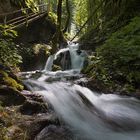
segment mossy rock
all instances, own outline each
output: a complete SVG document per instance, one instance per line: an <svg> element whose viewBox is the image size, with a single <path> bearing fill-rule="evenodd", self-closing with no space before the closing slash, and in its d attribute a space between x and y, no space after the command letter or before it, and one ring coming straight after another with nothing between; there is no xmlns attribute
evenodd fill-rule
<svg viewBox="0 0 140 140"><path fill-rule="evenodd" d="M23 86L15 81L13 78L9 77L4 77L3 79L6 84L7 85L12 87L18 90L23 90Z"/></svg>
<svg viewBox="0 0 140 140"><path fill-rule="evenodd" d="M59 66L54 64L52 68L52 71L56 71L61 70L63 69Z"/></svg>
<svg viewBox="0 0 140 140"><path fill-rule="evenodd" d="M16 89L17 90L23 90L23 86L14 79L8 75L8 73L4 71L0 70L0 77L1 79L0 84L2 85L6 85Z"/></svg>

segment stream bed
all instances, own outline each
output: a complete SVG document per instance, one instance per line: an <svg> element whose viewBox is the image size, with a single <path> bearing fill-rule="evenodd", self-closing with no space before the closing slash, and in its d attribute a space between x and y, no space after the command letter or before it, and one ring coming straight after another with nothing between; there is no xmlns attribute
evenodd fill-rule
<svg viewBox="0 0 140 140"><path fill-rule="evenodd" d="M60 140L58 139L65 140L140 140L140 101L137 99L132 97L122 96L111 94L98 93L92 91L86 87L78 85L74 81L83 77L80 73L80 69L83 63L84 59L80 55L70 51L71 57L72 55L71 62L71 69L68 70L52 72L51 69L53 62L52 58L54 59L56 56L50 58L49 62L45 63L49 66L45 66L45 71L44 69L36 79L32 77L33 72L29 73L23 73L28 77L24 81L25 85L32 91L38 93L43 96L44 100L57 115L60 121L65 126L69 129L71 134L66 136L66 138L63 134L60 138L55 138L45 137L48 132L48 129L40 134L35 140ZM61 53L69 50L67 49L60 52ZM65 61L62 62L65 64Z"/></svg>

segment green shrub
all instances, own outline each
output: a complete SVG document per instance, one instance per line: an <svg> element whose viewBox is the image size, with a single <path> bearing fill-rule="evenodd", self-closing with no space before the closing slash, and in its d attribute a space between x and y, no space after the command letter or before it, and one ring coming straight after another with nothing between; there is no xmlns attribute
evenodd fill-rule
<svg viewBox="0 0 140 140"><path fill-rule="evenodd" d="M100 62L97 67L98 67L98 71L102 76L103 74L111 80L121 81L123 83L128 83L133 85L136 86L140 84L140 39L140 17L135 17L128 25L122 28L118 31L112 34L112 36L106 41L104 45L97 49L97 53L99 57L100 55Z"/></svg>
<svg viewBox="0 0 140 140"><path fill-rule="evenodd" d="M13 26L14 25L0 25L0 35L1 37L5 37L10 38L8 37L13 38L14 38L18 36L17 32L15 30L11 29Z"/></svg>
<svg viewBox="0 0 140 140"><path fill-rule="evenodd" d="M36 6L36 1L34 0L10 0L10 3L13 5L18 6L16 7L27 8L28 7L29 8L33 11L35 12L39 10L38 9ZM24 12L24 9L23 10ZM25 10L25 12L26 12L26 11Z"/></svg>
<svg viewBox="0 0 140 140"><path fill-rule="evenodd" d="M16 50L16 45L11 41L13 40L7 39L0 39L0 51L1 49L0 54L0 63L4 64L5 65L10 66L14 67L12 66L17 66L18 64L22 62L22 60L21 62L22 58L18 53L17 48Z"/></svg>

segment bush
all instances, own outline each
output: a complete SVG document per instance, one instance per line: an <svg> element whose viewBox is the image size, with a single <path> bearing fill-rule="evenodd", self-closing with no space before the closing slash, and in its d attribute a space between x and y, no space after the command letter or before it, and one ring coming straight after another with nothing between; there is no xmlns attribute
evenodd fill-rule
<svg viewBox="0 0 140 140"><path fill-rule="evenodd" d="M107 76L108 76L112 79L110 80L118 80L116 81L122 80L122 82L131 84L138 85L140 84L140 40L140 17L135 17L128 25L122 28L118 31L112 34L112 35L106 42L103 46L97 49L97 52L100 57L100 65L101 69L104 69Z"/></svg>
<svg viewBox="0 0 140 140"><path fill-rule="evenodd" d="M0 54L0 63L8 66L13 67L17 66L18 64L22 62L22 60L21 62L22 58L18 53L17 48L16 50L16 45L13 43L11 39L0 39L0 51L1 49Z"/></svg>
<svg viewBox="0 0 140 140"><path fill-rule="evenodd" d="M116 32L112 34L108 40L106 40L105 44L96 50L97 56L93 58L92 62L90 66L84 70L84 72L89 74L89 76L102 81L104 82L104 84L113 88L117 87L117 86L121 85L126 92L126 90L130 91L134 91L135 88L139 88L140 82L140 31L140 17L135 17L130 23Z"/></svg>

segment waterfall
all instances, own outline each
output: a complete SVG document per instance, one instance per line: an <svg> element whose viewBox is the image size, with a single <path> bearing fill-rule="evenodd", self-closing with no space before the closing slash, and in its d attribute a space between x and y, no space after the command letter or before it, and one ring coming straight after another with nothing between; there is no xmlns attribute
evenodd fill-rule
<svg viewBox="0 0 140 140"><path fill-rule="evenodd" d="M44 69L44 71L51 71L52 69L52 68L54 61L57 61L57 59L60 66L61 64L62 69L65 70L71 69L75 69L79 70L82 69L86 56L86 55L85 51L79 49L79 44L76 44L72 43L74 44L69 44L67 47L67 48L60 49L55 55L51 55L48 59L46 63L46 65Z"/></svg>
<svg viewBox="0 0 140 140"><path fill-rule="evenodd" d="M52 69L54 59L54 55L50 55L47 61L45 66L44 71L51 71Z"/></svg>
<svg viewBox="0 0 140 140"><path fill-rule="evenodd" d="M71 68L74 69L81 69L83 66L84 61L86 56L85 52L81 50L79 50L79 44L71 44L70 46L69 44L69 49L71 57L71 61L72 65Z"/></svg>
<svg viewBox="0 0 140 140"><path fill-rule="evenodd" d="M46 64L45 69L40 77L36 79L28 79L24 81L27 87L34 92L39 94L43 96L45 102L52 106L58 117L63 123L69 127L72 132L74 136L74 140L140 140L140 101L134 98L129 97L110 94L106 94L94 92L87 88L74 83L74 78L78 79L83 76L79 73L79 69L82 68L85 58L85 52L79 49L79 44L72 44L65 48L60 50L54 55L50 56ZM63 67L68 63L66 60L67 56L61 54L66 54L68 51L70 55L71 68L73 68L69 70L52 72L51 71L52 66L55 60L59 60Z"/></svg>

